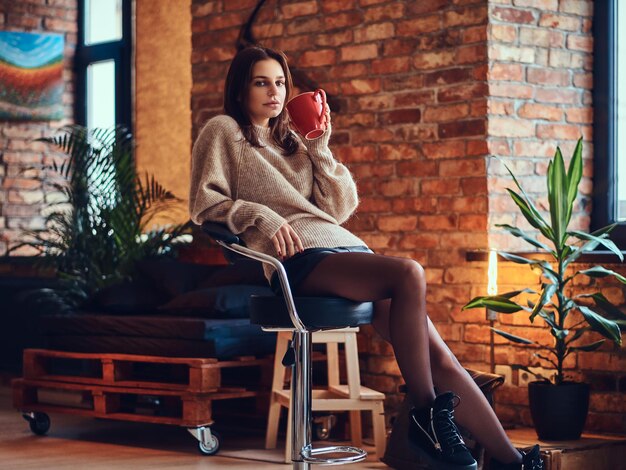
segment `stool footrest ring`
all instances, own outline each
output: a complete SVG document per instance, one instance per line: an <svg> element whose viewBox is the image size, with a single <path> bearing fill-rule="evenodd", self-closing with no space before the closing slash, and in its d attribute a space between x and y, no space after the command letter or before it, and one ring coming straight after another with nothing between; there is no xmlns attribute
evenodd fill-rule
<svg viewBox="0 0 626 470"><path fill-rule="evenodd" d="M364 450L356 447L348 446L331 446L315 449L310 447L303 449L301 453L304 462L315 464L330 465L339 465L363 461L367 456L367 452ZM315 456L330 454L332 453L341 453L354 454L345 457L331 458L321 458Z"/></svg>

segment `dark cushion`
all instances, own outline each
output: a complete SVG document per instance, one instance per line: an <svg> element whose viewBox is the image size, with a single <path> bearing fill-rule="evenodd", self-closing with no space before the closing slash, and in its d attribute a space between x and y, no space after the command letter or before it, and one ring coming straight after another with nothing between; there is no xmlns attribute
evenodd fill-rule
<svg viewBox="0 0 626 470"><path fill-rule="evenodd" d="M249 318L248 304L251 295L274 295L268 286L248 285L228 285L224 286L200 289L179 295L158 309L170 315L195 316L206 318Z"/></svg>
<svg viewBox="0 0 626 470"><path fill-rule="evenodd" d="M197 288L216 287L228 285L242 284L249 285L268 286L268 282L264 275L261 263L255 260L247 259L241 259L230 265L225 266L215 271L205 279L198 283Z"/></svg>
<svg viewBox="0 0 626 470"><path fill-rule="evenodd" d="M296 297L294 300L297 312L301 320L308 329L312 330L329 329L358 326L371 323L373 316L373 302L355 302L344 298L326 297ZM251 296L250 307L250 319L251 323L267 327L294 328L291 320L283 297L275 296L255 296Z"/></svg>
<svg viewBox="0 0 626 470"><path fill-rule="evenodd" d="M168 300L168 296L162 291L156 288L151 284L142 279L138 279L140 280L124 282L105 287L92 296L87 307L91 310L117 315L144 314L152 313L157 311L157 307Z"/></svg>
<svg viewBox="0 0 626 470"><path fill-rule="evenodd" d="M239 356L265 356L273 353L275 348L275 335L267 332L262 332L259 327L259 335L253 337L252 341L250 337L216 337L205 341L164 338L101 336L54 336L46 337L45 347L51 349L76 352L128 354L175 357L214 358L221 360L227 360Z"/></svg>
<svg viewBox="0 0 626 470"><path fill-rule="evenodd" d="M223 268L222 266L208 265L192 263L186 263L170 258L149 258L141 261L137 264L138 269L143 276L153 284L155 288L166 294L170 299L178 295L195 289L201 281Z"/></svg>
<svg viewBox="0 0 626 470"><path fill-rule="evenodd" d="M249 319L205 319L189 317L175 317L158 315L146 316L118 316L84 313L67 315L43 315L40 320L40 327L46 338L47 346L54 349L71 350L78 352L101 352L185 357L216 357L221 359L238 355L262 355L272 353L275 343L275 336L262 331L259 326L250 324Z"/></svg>
<svg viewBox="0 0 626 470"><path fill-rule="evenodd" d="M253 336L258 334L260 330L256 325L251 325L249 319L205 319L193 317L177 317L161 315L140 315L121 317L110 315L94 314L85 312L67 315L42 315L40 322L42 330L46 335L82 335L125 336L184 339L205 340L221 336Z"/></svg>

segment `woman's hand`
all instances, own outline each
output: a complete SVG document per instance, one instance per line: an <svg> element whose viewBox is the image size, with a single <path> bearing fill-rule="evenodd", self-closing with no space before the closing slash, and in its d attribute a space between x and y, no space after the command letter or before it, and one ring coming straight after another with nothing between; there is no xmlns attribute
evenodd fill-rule
<svg viewBox="0 0 626 470"><path fill-rule="evenodd" d="M272 241L278 255L281 259L289 258L295 254L304 250L302 243L299 237L293 229L288 223L284 223L272 238Z"/></svg>

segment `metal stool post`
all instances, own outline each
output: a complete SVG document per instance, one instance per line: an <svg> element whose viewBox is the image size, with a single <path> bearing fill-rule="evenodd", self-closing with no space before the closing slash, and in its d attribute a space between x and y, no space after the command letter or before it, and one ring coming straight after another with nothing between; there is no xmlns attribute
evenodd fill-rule
<svg viewBox="0 0 626 470"><path fill-rule="evenodd" d="M311 358L312 350L311 331L295 331L294 336L293 346L295 354L295 363L292 370L292 385L291 390L292 398L292 442L291 457L294 470L310 470L311 463L304 461L304 455L311 450L311 382L312 369Z"/></svg>

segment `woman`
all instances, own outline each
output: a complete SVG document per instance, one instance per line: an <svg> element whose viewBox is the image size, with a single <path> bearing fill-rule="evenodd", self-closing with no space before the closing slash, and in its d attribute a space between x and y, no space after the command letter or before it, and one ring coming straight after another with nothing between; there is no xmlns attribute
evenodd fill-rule
<svg viewBox="0 0 626 470"><path fill-rule="evenodd" d="M225 115L214 117L203 127L193 149L190 201L191 218L197 225L207 220L224 223L253 249L279 257L283 260L293 291L298 295L336 296L375 303L374 327L392 346L415 408L411 412L410 442L421 457L437 469L464 470L476 469L476 464L457 431L455 418L474 435L493 457L491 468L503 469L542 469L538 446L526 453L517 451L509 441L492 409L476 385L445 344L426 315L426 284L423 268L412 260L374 254L364 242L341 226L354 212L358 204L356 186L347 168L335 160L328 146L331 130L330 109L325 109L326 133L313 140L302 139L289 129L288 118L284 108L293 86L285 55L267 48L253 47L243 50L233 59L226 80L224 96ZM264 265L265 274L275 291L281 289L271 267ZM439 390L455 390L435 395L435 387Z"/></svg>

